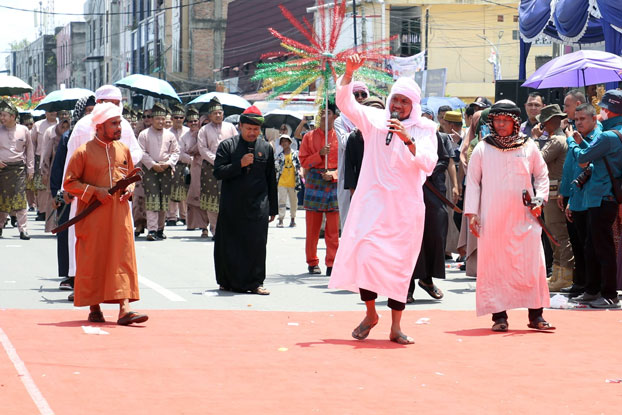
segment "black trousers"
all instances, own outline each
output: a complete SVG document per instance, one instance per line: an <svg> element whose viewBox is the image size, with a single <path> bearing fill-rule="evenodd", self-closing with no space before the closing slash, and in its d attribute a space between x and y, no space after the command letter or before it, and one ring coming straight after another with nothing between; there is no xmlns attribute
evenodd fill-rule
<svg viewBox="0 0 622 415"><path fill-rule="evenodd" d="M377 299L377 293L365 289L359 288L361 300L365 302L370 301ZM399 311L403 311L405 308L405 303L389 298L388 301L388 307L393 310Z"/></svg>
<svg viewBox="0 0 622 415"><path fill-rule="evenodd" d="M587 219L588 227L589 231L585 245L585 257L588 271L587 276L586 293L594 295L600 292L602 296L607 299L612 299L617 297L617 285L616 276L617 272L616 255L612 227L618 211L618 204L614 201L603 200L600 207L588 208Z"/></svg>
<svg viewBox="0 0 622 415"><path fill-rule="evenodd" d="M572 218L573 222L567 222L567 226L575 262L575 267L573 275L573 284L580 287L585 287L588 272L586 259L585 256L585 245L587 237L589 231L588 226L588 212L587 211L572 211Z"/></svg>
<svg viewBox="0 0 622 415"><path fill-rule="evenodd" d="M528 317L530 322L533 321L539 317L542 317L543 313L543 308L539 308L537 309L528 309ZM501 311L503 312L494 313L492 314L492 318L493 322L501 318L508 319L508 316L506 311Z"/></svg>
<svg viewBox="0 0 622 415"><path fill-rule="evenodd" d="M68 277L69 267L69 261L68 230L66 230L57 234L57 251L58 273L59 277ZM57 210L58 224L61 225L69 220L70 209L70 205L61 205Z"/></svg>

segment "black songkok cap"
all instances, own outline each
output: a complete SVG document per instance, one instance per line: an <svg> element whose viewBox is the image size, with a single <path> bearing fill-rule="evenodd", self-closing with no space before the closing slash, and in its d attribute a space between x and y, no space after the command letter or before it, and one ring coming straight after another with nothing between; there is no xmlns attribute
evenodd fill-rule
<svg viewBox="0 0 622 415"><path fill-rule="evenodd" d="M159 103L154 103L151 109L153 117L158 116L164 116L164 118L167 114L167 109L163 104Z"/></svg>
<svg viewBox="0 0 622 415"><path fill-rule="evenodd" d="M508 113L516 116L520 118L521 114L520 108L513 102L509 100L503 100L496 103L490 107L489 117L492 117L496 114L504 113Z"/></svg>

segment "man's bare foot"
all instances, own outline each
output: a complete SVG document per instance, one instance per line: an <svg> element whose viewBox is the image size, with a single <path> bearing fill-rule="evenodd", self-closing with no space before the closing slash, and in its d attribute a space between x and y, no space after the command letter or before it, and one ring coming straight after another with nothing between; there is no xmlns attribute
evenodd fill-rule
<svg viewBox="0 0 622 415"><path fill-rule="evenodd" d="M370 316L366 315L366 316L361 322L358 327L354 329L352 333L352 337L358 340L363 340L368 337L371 330L378 322L378 316L377 314L374 316Z"/></svg>
<svg viewBox="0 0 622 415"><path fill-rule="evenodd" d="M394 332L392 329L390 336L390 340L399 344L406 345L415 343L414 339L400 331Z"/></svg>

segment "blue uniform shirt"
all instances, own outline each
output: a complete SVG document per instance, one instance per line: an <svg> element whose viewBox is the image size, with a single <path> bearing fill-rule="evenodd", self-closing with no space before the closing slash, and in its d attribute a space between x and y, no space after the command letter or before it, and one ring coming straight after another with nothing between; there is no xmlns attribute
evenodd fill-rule
<svg viewBox="0 0 622 415"><path fill-rule="evenodd" d="M588 147L575 153L577 162L582 164L592 162L593 166L592 175L584 187L583 209L578 210L583 210L600 206L603 198L609 199L613 196L612 189L612 184L602 158L606 156L615 178L622 176L622 142L615 133L607 131L613 128L622 132L622 116L618 116L603 122L603 132L595 137ZM572 148L573 152L577 145L573 138L568 138L569 149Z"/></svg>
<svg viewBox="0 0 622 415"><path fill-rule="evenodd" d="M569 197L568 204L571 211L583 211L587 209L583 207L584 192L585 188L581 189L572 183L579 175L583 170L575 159L580 150L587 148L592 140L602 132L598 124L594 130L585 137L579 147L571 136L567 141L569 147L564 164L562 180L560 187L560 193L565 197ZM571 148L570 140L575 144Z"/></svg>

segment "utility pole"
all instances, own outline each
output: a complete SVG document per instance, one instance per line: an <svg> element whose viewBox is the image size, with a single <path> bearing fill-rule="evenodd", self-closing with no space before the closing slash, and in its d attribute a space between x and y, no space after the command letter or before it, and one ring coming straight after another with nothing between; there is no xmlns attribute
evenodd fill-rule
<svg viewBox="0 0 622 415"><path fill-rule="evenodd" d="M424 69L427 70L428 68L428 53L429 55L428 48L429 28L429 8L426 9L425 20L425 43L424 64Z"/></svg>
<svg viewBox="0 0 622 415"><path fill-rule="evenodd" d="M362 40L361 38L362 50L365 51L366 49L366 37L367 33L366 28L365 5L364 2L361 8L362 20L361 18L362 24L362 30L361 28Z"/></svg>
<svg viewBox="0 0 622 415"><path fill-rule="evenodd" d="M159 9L159 4L156 0L155 4L154 17L154 44L155 60L154 65L157 65L158 71L158 78L161 79L161 73L162 69L160 63L161 59L160 50L159 27L159 17L158 13Z"/></svg>
<svg viewBox="0 0 622 415"><path fill-rule="evenodd" d="M354 42L354 46L356 49L357 45L357 39L356 20L356 0L354 0L352 5L353 11L353 24ZM337 7L336 4L335 7Z"/></svg>

